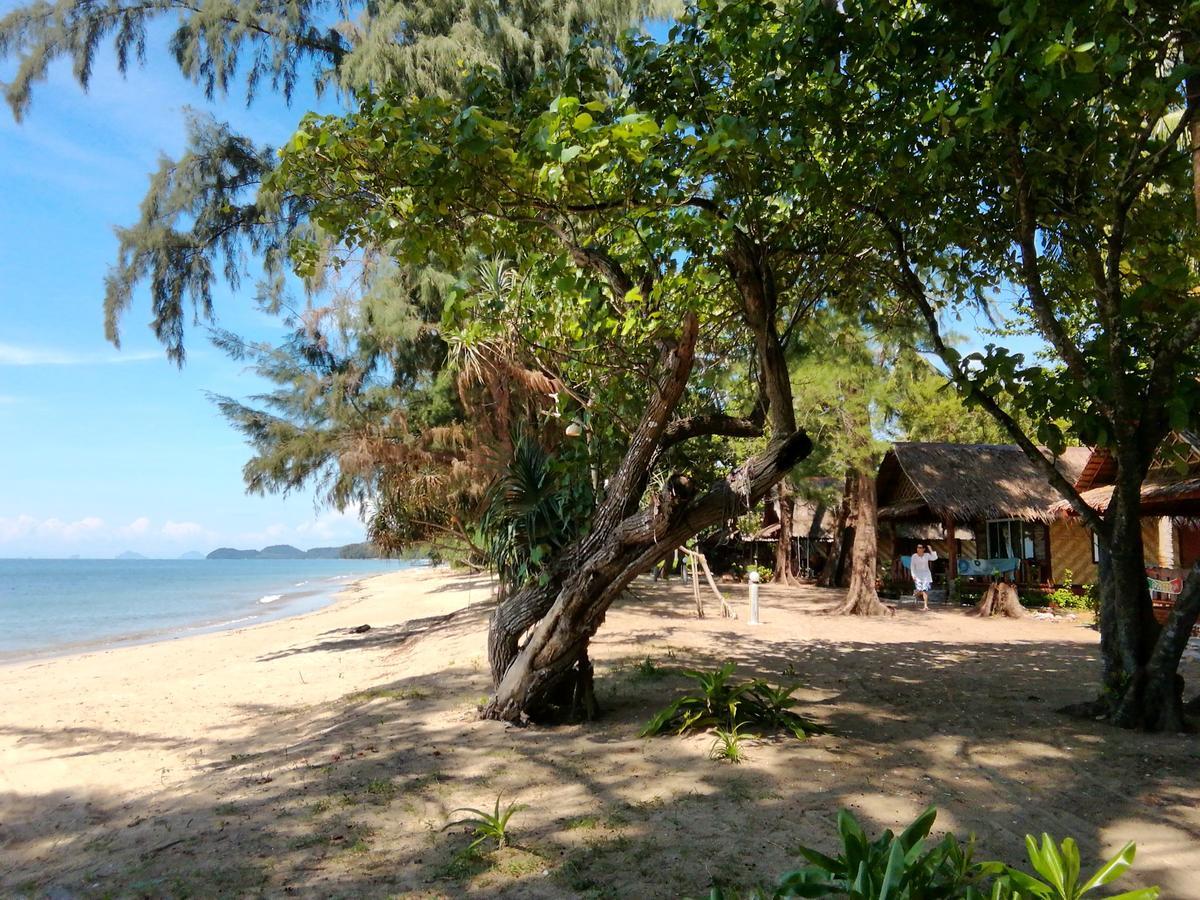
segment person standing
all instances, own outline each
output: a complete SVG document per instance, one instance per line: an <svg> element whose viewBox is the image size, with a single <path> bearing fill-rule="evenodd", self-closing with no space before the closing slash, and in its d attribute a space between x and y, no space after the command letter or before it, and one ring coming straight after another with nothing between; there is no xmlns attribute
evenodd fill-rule
<svg viewBox="0 0 1200 900"><path fill-rule="evenodd" d="M930 568L930 563L938 559L936 552L927 549L926 545L918 544L915 552L910 559L910 570L915 583L914 598L920 597L923 603L923 609L928 610L928 604L929 592L932 586L932 574Z"/></svg>

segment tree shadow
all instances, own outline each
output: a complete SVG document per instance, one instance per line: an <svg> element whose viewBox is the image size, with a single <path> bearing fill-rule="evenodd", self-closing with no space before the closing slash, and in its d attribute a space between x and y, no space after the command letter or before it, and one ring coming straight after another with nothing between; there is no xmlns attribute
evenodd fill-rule
<svg viewBox="0 0 1200 900"><path fill-rule="evenodd" d="M259 662L268 662L301 654L324 652L339 652L370 649L398 649L420 638L436 634L463 633L479 626L491 611L491 605L477 604L446 614L413 619L394 626L372 626L366 632L356 632L356 626L331 630L321 634L322 640L305 643L258 657Z"/></svg>
<svg viewBox="0 0 1200 900"><path fill-rule="evenodd" d="M1090 687L1096 676L1095 646L1049 630L1042 640L932 641L915 628L887 629L892 641L804 638L728 620L704 619L701 641L677 613L680 599L643 590L644 599L622 599L596 643L597 692L605 714L596 723L520 729L478 719L474 710L491 685L487 672L466 664L400 677L301 711L257 703L243 710L261 719L253 733L235 737L204 735L204 761L186 781L148 797L96 791L84 798L61 791L0 794L0 894L22 896L374 896L645 897L704 896L711 886L768 883L797 862L798 844L832 850L837 810L850 807L871 832L905 825L930 802L941 809L937 828L978 835L981 856L1021 863L1026 830L1077 838L1088 866L1129 837L1142 841L1137 865L1122 887L1159 882L1169 897L1193 891L1200 823L1194 739L1133 734L1055 714L1054 709ZM712 668L732 659L740 676L799 683L800 710L830 729L806 741L772 739L754 743L741 767L711 761L709 736L637 738L644 722L689 684L682 668ZM497 797L525 805L513 818L514 848L470 856L462 828L440 831L458 806L491 808ZM80 728L19 735L48 754L108 749L146 736ZM474 608L381 636L381 640L437 640L458 629L482 628L482 612ZM774 612L800 628L815 627L816 617L795 617L817 601L776 594ZM330 633L323 649L342 654L363 646Z"/></svg>

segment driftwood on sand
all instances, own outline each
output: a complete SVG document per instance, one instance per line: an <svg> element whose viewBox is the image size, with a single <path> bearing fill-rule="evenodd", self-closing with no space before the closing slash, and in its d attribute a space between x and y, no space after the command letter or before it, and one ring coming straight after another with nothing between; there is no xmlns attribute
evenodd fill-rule
<svg viewBox="0 0 1200 900"><path fill-rule="evenodd" d="M993 582L984 593L981 599L974 609L974 614L984 617L999 615L1015 618L1022 618L1026 613L1020 603L1016 587L1012 584L1005 582Z"/></svg>

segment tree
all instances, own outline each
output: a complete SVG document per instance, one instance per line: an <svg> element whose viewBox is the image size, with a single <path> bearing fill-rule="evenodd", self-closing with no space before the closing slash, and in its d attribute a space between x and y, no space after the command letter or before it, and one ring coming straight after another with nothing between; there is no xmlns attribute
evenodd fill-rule
<svg viewBox="0 0 1200 900"><path fill-rule="evenodd" d="M183 77L202 86L210 97L242 87L248 104L267 91L290 104L296 88L307 82L317 94L333 89L349 102L373 84L388 83L424 93L456 94L469 71L488 70L511 92L518 95L545 68L564 58L580 35L591 38L577 54L602 70L611 63L614 40L628 28L674 10L673 0L602 0L498 5L484 0L389 0L380 4L349 0L106 0L92 4L69 0L43 0L18 7L0 19L0 59L16 59L16 74L4 87L7 102L18 121L28 114L35 85L58 59L69 60L76 80L87 89L100 47L110 38L120 72L145 60L150 41L163 38ZM313 239L302 204L264 204L258 189L274 164L274 151L208 117L191 114L186 151L177 159L162 158L134 226L118 229L119 250L105 285L106 335L119 346L119 323L141 285L150 288L154 332L176 364L184 362L184 327L189 308L200 321L212 319L212 286L222 276L236 291L256 260L264 266L259 292L267 308L276 312L286 297L285 260L292 236Z"/></svg>
<svg viewBox="0 0 1200 900"><path fill-rule="evenodd" d="M793 46L799 71L827 73L818 86L805 74L792 80L810 88L794 95L798 115L822 124L818 169L850 220L877 236L874 261L924 320L935 351L966 400L993 415L1096 535L1102 548L1101 581L1105 696L1091 709L1120 725L1153 729L1182 727L1178 634L1196 621L1200 600L1177 605L1165 630L1155 624L1146 585L1139 520L1141 482L1171 428L1193 428L1200 417L1200 321L1195 166L1200 154L1183 140L1197 127L1196 37L1200 8L1193 4L1090 2L936 6L853 3L834 8L816 1L779 6L745 38ZM963 359L942 337L938 311L978 300L998 285L1013 288L1029 328L1050 346L1052 364L1031 363L1000 345ZM1085 443L1110 449L1117 464L1115 498L1103 516L1087 505L1036 445L1062 446L1061 420ZM1036 428L1025 429L1010 410L1026 413Z"/></svg>
<svg viewBox="0 0 1200 900"><path fill-rule="evenodd" d="M553 80L515 100L500 86L481 78L471 89L471 106L383 91L346 117L310 117L286 150L272 185L278 191L307 198L318 225L348 247L385 244L404 261L431 259L447 270L460 266L469 248L516 260L524 277L552 293L539 301L556 309L584 304L587 315L570 318L593 340L620 335L622 353L637 358L637 347L661 346L650 397L590 522L588 534L554 561L546 584L530 584L498 609L491 626L490 656L497 692L486 713L511 720L534 714L553 702L564 682L586 698L590 671L585 650L607 607L627 583L697 531L760 499L812 446L797 427L779 319L800 316L815 303L794 260L808 253L788 239L808 213L747 198L749 189L727 172L752 139L738 141L665 112L661 118L636 108L627 96L610 94L600 73L577 70L573 94L560 94ZM667 447L707 434L756 434L761 429L751 412L733 417L726 408L675 418L697 360L721 360L698 343L701 334L725 333L731 307L753 340L757 375L772 439L766 449L701 495L685 477L672 477L644 511L637 511L653 462ZM733 112L746 86L714 80L712 101ZM641 60L635 46L628 72L665 64L648 46Z"/></svg>
<svg viewBox="0 0 1200 900"><path fill-rule="evenodd" d="M803 422L821 448L826 470L845 475L845 515L840 517L834 551L826 565L836 571L844 542L850 534L848 592L834 612L841 614L880 615L887 611L877 594L877 505L875 499L875 473L886 444L881 439L894 415L895 394L901 387L893 376L893 351L879 341L881 337L853 318L828 310L805 325L802 356L792 369Z"/></svg>

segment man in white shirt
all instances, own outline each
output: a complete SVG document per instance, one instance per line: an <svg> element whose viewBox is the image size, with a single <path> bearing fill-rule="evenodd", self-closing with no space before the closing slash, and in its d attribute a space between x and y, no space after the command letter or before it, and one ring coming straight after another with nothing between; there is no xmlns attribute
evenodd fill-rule
<svg viewBox="0 0 1200 900"><path fill-rule="evenodd" d="M915 583L914 598L921 598L924 610L928 610L928 593L932 586L932 574L930 568L930 563L938 559L936 552L927 549L926 545L919 543L910 560L910 570Z"/></svg>

